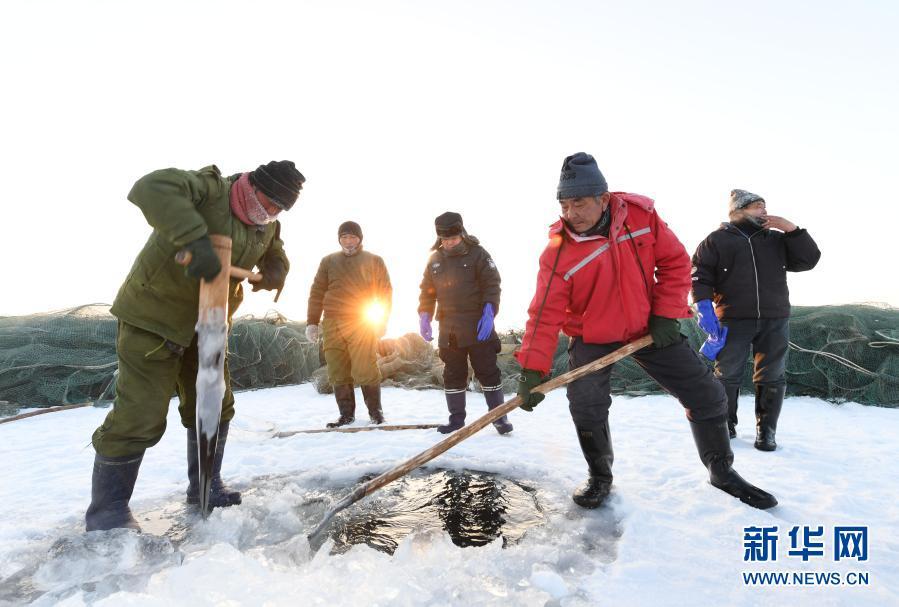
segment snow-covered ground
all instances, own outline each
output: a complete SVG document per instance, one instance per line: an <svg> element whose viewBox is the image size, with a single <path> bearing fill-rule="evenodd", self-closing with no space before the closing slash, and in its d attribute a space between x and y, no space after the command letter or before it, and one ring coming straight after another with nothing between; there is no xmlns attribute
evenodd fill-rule
<svg viewBox="0 0 899 607"><path fill-rule="evenodd" d="M680 405L670 397L616 398L612 408L612 432L616 458L613 497L605 508L587 512L570 503L569 492L586 474L562 391L553 392L533 413L515 412L513 434L499 437L490 427L431 462L430 468L490 471L535 489L545 522L505 548L500 539L484 547L457 548L444 533L412 533L391 556L360 544L339 556L324 548L312 556L305 538L331 500L344 495L363 475L379 473L433 445L440 437L434 430L309 434L271 439L273 432L322 426L337 414L333 400L304 385L240 393L222 475L245 493L242 506L214 511L207 523L195 523L177 540L122 531L81 535L82 516L89 500L93 452L88 439L107 411L89 408L40 416L0 426L0 587L9 601L13 579L22 594L38 604L162 605L716 605L899 605L899 474L896 463L899 410L847 404L837 407L812 398L788 398L780 421L777 452L763 453L752 448L751 403L743 396L735 468L747 479L777 495L781 505L767 512L755 511L708 485ZM185 487L184 433L173 405L165 438L145 456L132 503L137 514L179 508ZM442 392L384 389L384 408L389 423L432 423L446 419ZM868 573L867 585L747 586L742 572L835 573ZM778 527L777 562L744 562L744 527ZM834 526L868 526L868 559L834 559ZM803 560L788 554L793 526L824 527L824 556ZM481 395L469 393L469 419L485 410ZM370 507L378 494L351 508Z"/></svg>

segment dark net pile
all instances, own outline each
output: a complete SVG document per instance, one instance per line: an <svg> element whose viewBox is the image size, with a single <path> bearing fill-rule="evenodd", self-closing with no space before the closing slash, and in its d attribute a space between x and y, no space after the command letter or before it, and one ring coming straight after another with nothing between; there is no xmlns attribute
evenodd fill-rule
<svg viewBox="0 0 899 607"><path fill-rule="evenodd" d="M47 314L0 318L0 416L22 407L43 407L112 399L114 392L116 322L105 305L89 305ZM791 346L787 370L788 395L811 395L835 402L851 401L890 407L899 406L899 310L888 307L849 305L816 307L794 307L790 326ZM330 391L319 347L305 340L305 324L272 313L264 318L243 317L236 320L228 344L233 385L236 390L279 386L312 381L320 393ZM382 341L378 359L385 385L415 389L442 388L442 364L433 347L414 333ZM611 377L614 394L640 395L660 393L662 389L630 359L616 363ZM499 361L506 391L514 392L519 368L512 355L521 338L521 331L502 334ZM557 374L567 370L567 337L560 336L553 372ZM705 336L692 320L682 322L683 331L697 350ZM751 364L748 360L744 387L751 390Z"/></svg>

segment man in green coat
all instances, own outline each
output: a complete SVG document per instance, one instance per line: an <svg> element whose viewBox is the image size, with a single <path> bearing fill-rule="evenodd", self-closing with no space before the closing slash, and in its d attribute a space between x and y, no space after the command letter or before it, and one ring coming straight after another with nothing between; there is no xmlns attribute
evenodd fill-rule
<svg viewBox="0 0 899 607"><path fill-rule="evenodd" d="M377 364L378 339L384 335L392 300L392 289L386 267L382 258L362 250L362 230L358 223L348 220L339 226L338 235L341 250L322 259L311 289L308 303L306 337L314 343L322 336L329 381L333 388L339 411L339 419L326 425L333 428L354 422L355 408L354 384L360 385L372 424L382 424L384 420L381 404L380 373Z"/></svg>
<svg viewBox="0 0 899 607"><path fill-rule="evenodd" d="M295 204L305 179L291 161L272 161L250 172L224 177L214 165L193 172L171 168L152 172L136 182L127 198L142 211L153 231L119 291L110 312L119 319L117 341L118 370L115 405L91 439L96 452L92 480L92 500L86 514L87 531L124 527L140 529L128 506L145 450L159 442L165 430L168 407L173 393L179 394L182 425L187 429L188 503L199 503L198 460L195 425L197 358L197 324L200 280L212 280L223 269L210 241L209 234L228 235L232 241L231 266L252 270L256 266L264 277L252 290L281 290L289 268L276 217ZM226 506L241 503L240 494L223 485L220 472L230 421L235 414L227 358L224 367L226 387L212 476L211 506ZM243 286L234 279L229 286L228 322L243 299ZM187 268L177 264L174 257L181 249L192 253Z"/></svg>

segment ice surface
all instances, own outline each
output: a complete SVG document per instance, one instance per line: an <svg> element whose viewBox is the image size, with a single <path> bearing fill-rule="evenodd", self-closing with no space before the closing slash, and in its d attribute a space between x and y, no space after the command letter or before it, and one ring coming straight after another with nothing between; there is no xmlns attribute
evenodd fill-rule
<svg viewBox="0 0 899 607"><path fill-rule="evenodd" d="M512 435L499 436L489 427L431 462L425 472L479 470L532 489L543 518L514 543L496 539L480 547L458 547L441 528L420 528L401 539L392 555L357 544L342 553L331 539L313 556L305 537L329 507L365 476L380 473L442 439L435 431L328 433L271 438L275 432L323 426L337 411L332 399L304 386L239 393L223 469L225 480L245 493L243 505L213 512L204 524L183 502L186 480L184 435L174 405L165 438L145 456L132 504L146 532L80 533L84 510L89 502L92 453L88 437L106 413L89 407L0 425L0 602L73 605L449 605L758 605L763 604L898 605L899 551L895 436L899 435L899 411L851 404L836 407L814 399L793 397L785 402L775 453L761 453L752 448L752 427L738 425L735 466L747 479L777 494L781 505L767 513L753 510L708 485L680 406L671 397L615 398L611 425L616 454L614 491L606 508L587 512L572 504L568 495L586 473L562 393L552 393L533 414L516 412ZM871 557L863 564L781 558L775 566L743 563L742 527L760 525L868 525ZM741 571L869 571L869 586L784 588L743 586ZM384 412L393 423L442 422L446 415L442 392L384 389ZM340 514L337 524L363 520L368 511L390 509L399 493L390 486ZM479 395L469 394L469 417L487 411Z"/></svg>

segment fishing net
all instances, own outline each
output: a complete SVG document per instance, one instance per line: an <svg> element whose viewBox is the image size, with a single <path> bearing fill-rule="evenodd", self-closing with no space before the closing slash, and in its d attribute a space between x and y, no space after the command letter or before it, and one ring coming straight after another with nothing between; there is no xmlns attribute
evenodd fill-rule
<svg viewBox="0 0 899 607"><path fill-rule="evenodd" d="M114 374L117 368L115 344L117 321L109 312L109 305L93 304L51 313L16 317L0 317L0 402L7 413L18 407L41 407L110 400L114 397ZM237 390L295 384L307 381L321 365L318 348L305 339L305 323L292 322L274 312L262 318L244 317L236 319L229 337L229 361L233 388Z"/></svg>
<svg viewBox="0 0 899 607"><path fill-rule="evenodd" d="M899 407L899 309L886 306L866 305L841 305L837 306L794 306L791 311L790 328L790 348L786 368L787 394L815 396L836 403L848 401L891 407ZM624 359L614 365L611 381L613 393L633 395L658 394L664 391L631 359ZM707 336L694 321L681 321L682 331L697 351ZM567 371L567 338L561 335L553 366L553 375ZM742 390L753 392L751 359L747 358ZM501 361L505 376L514 374L517 367L510 354ZM506 389L514 389L510 379L506 377ZM520 332L507 341L520 340Z"/></svg>
<svg viewBox="0 0 899 607"><path fill-rule="evenodd" d="M382 385L412 389L442 388L442 375L444 365L434 348L417 334L409 333L401 337L382 339L380 343L377 363L382 377ZM319 393L326 394L333 393L333 389L328 380L327 369L323 366L313 373L311 381Z"/></svg>
<svg viewBox="0 0 899 607"><path fill-rule="evenodd" d="M108 313L108 306L96 304L45 314L0 318L0 415L9 415L21 407L43 407L112 399L114 391L116 320ZM834 402L850 401L890 407L899 406L899 310L887 306L846 305L817 307L794 307L790 324L791 346L787 369L788 394L816 396ZM233 386L236 390L279 386L312 381L320 392L331 392L319 347L305 340L305 324L271 313L263 317L236 318L228 343ZM412 333L398 338L382 340L378 361L385 385L416 389L442 388L442 364L433 346ZM617 362L611 375L614 394L642 395L660 393L662 389L631 360ZM521 339L520 330L501 334L502 349L498 357L506 392L514 392L519 368L512 356ZM553 375L567 371L567 338L561 335L554 360ZM698 349L705 337L692 320L681 324L693 347ZM751 363L748 359L744 387L751 391ZM472 388L478 390L477 382L472 380Z"/></svg>

